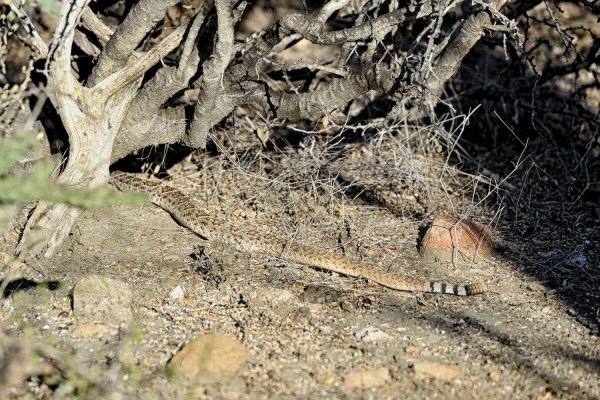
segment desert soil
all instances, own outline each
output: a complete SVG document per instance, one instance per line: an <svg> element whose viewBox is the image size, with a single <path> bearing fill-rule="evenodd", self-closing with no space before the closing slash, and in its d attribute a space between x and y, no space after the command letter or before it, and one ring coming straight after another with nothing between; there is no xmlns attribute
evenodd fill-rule
<svg viewBox="0 0 600 400"><path fill-rule="evenodd" d="M560 296L560 288L550 288L515 262L519 245L508 246L498 257L476 264L427 261L420 257L416 247L420 232L430 218L400 215L363 199L340 196L329 181L298 186L226 166L225 160L207 156L189 157L170 170L173 185L187 192L201 207L234 224L270 226L276 234L360 259L374 266L408 276L485 283L490 291L482 296L464 297L397 292L360 280L292 264L258 254L242 254L217 243L206 242L175 222L170 215L153 205L137 208L116 205L84 212L68 241L53 259L23 266L13 272L13 280L23 284L8 287L1 314L7 336L51 346L63 364L60 374L40 373L24 386L9 389L12 397L53 395L75 398L367 398L379 399L468 398L600 398L599 364L600 348L595 324ZM221 359L225 369L206 378L192 378L170 373L167 363L186 343L208 334L236 339L243 347L242 364L227 367L228 360ZM114 332L100 324L82 327L73 308L78 299L73 287L91 276L114 279L115 285L87 295L107 297L107 306L123 291L130 291L132 319ZM486 223L485 211L472 217ZM415 198L406 195L405 205Z"/></svg>

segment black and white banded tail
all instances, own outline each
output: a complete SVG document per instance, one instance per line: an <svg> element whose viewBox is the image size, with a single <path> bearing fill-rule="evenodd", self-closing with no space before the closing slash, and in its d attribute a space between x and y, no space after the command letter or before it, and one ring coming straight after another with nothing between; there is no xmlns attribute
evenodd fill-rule
<svg viewBox="0 0 600 400"><path fill-rule="evenodd" d="M485 293L485 288L483 284L471 284L467 285L453 284L442 282L436 282L432 281L430 284L430 292L435 293L448 294L462 296L469 296L479 294Z"/></svg>

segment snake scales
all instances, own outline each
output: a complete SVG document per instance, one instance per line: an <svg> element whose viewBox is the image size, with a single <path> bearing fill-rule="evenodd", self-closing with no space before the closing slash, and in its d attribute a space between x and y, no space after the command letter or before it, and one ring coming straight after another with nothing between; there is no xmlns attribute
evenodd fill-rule
<svg viewBox="0 0 600 400"><path fill-rule="evenodd" d="M257 235L235 229L219 229L220 223L205 214L182 192L170 186L147 180L128 173L116 173L111 176L111 183L121 190L143 193L147 194L152 202L167 211L180 223L202 238L209 240L218 240L233 244L237 250L253 253L258 253L276 257L297 263L367 280L395 290L406 291L415 291L452 294L462 296L480 294L486 291L482 284L452 284L443 282L416 280L399 276L378 270L353 259L313 247L303 245L269 236Z"/></svg>

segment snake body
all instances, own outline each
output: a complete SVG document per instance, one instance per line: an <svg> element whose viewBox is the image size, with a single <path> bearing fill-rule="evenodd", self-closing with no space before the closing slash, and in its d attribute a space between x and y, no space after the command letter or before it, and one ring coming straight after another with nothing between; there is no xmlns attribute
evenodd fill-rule
<svg viewBox="0 0 600 400"><path fill-rule="evenodd" d="M181 191L170 186L147 180L128 173L116 173L111 176L111 183L121 190L147 194L153 203L168 212L181 224L202 238L209 240L217 240L232 244L238 250L251 253L264 254L300 264L334 272L353 277L366 279L392 289L402 291L416 291L449 294L461 296L480 294L485 292L484 284L454 284L443 282L419 280L403 277L376 269L353 259L317 248L296 243L274 237L250 233L246 230L230 229L221 229L218 221L202 212L199 207L194 204L190 198Z"/></svg>

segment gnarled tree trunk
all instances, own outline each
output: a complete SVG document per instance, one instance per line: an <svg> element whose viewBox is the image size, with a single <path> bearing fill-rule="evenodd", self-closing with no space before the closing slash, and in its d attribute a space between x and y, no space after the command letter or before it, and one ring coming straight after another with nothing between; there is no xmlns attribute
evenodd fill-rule
<svg viewBox="0 0 600 400"><path fill-rule="evenodd" d="M69 139L68 162L56 180L69 185L99 186L108 182L110 164L131 152L151 145L181 143L196 148L205 148L209 132L237 107L247 105L258 107L271 119L304 119L319 118L344 107L353 100L369 92L401 98L403 103L426 95L434 100L443 86L458 69L462 60L479 38L494 16L503 17L497 10L506 2L502 0L488 0L462 9L462 18L449 17L450 10L459 8L461 1L412 1L399 8L386 1L352 2L348 0L328 0L314 13L291 13L261 32L248 37L244 43L235 44L236 24L243 18L245 3L227 0L205 0L196 2L192 16L147 51L141 44L163 19L168 9L179 3L175 0L139 0L113 32L89 6L89 0L65 0L47 58L48 94L62 121ZM18 247L19 252L28 247L29 254L50 257L61 244L77 217L79 210L62 205L39 205L30 218ZM273 61L273 57L301 39L339 50L339 57L330 65L301 65L289 67ZM322 72L312 77L320 82L315 89L300 91L284 80L290 72L305 68L316 68ZM97 57L87 77L74 72L72 58L74 40L79 48ZM197 87L200 91L194 104L187 105L194 117L190 123L185 120L186 106L170 106L169 101L179 92ZM419 34L409 32L399 41L399 27L416 22L424 26ZM282 71L282 85L274 85L265 68L274 66ZM442 23L449 18L456 22L453 30L444 27ZM332 19L345 27L332 30ZM171 53L170 62L161 64L162 60Z"/></svg>

